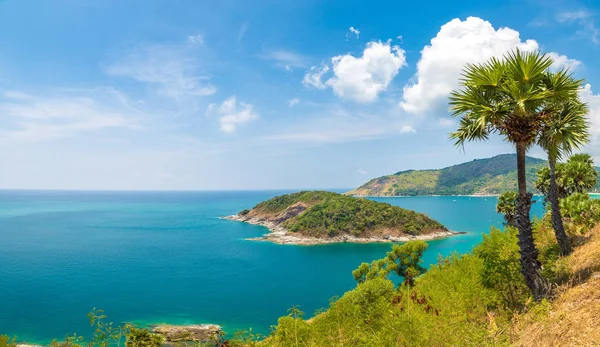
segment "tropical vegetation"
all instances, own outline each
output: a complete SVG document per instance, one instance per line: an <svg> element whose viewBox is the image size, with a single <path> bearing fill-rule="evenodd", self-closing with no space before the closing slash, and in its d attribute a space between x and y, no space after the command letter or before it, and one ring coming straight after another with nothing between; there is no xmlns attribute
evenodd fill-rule
<svg viewBox="0 0 600 347"><path fill-rule="evenodd" d="M538 259L538 251L534 242L530 216L532 194L527 191L526 170L526 150L537 143L547 144L548 147L564 145L563 140L541 140L543 133L556 122L557 114L564 110L568 102L577 101L581 81L573 79L567 71L549 72L550 66L554 63L551 58L538 52L522 52L518 50L508 53L503 59L493 58L483 64L469 64L464 70L460 89L451 93L450 104L454 116L460 118L458 129L449 136L459 147L470 141L487 140L493 134L499 134L508 142L514 144L517 156L517 172L518 192L515 223L519 231L518 235L521 257L521 267L527 284L536 300L541 300L546 294L546 286L541 275L541 265Z"/></svg>

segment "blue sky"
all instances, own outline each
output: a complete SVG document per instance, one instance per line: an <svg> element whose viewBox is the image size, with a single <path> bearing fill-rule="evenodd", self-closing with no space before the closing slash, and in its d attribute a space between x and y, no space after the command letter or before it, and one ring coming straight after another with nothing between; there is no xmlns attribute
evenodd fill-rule
<svg viewBox="0 0 600 347"><path fill-rule="evenodd" d="M405 169L437 168L513 150L499 139L466 146L464 151L454 148L446 136L456 125L447 112L447 93L456 87L457 77L464 63L482 61L515 48L546 51L556 59L555 67L568 66L588 83L580 94L590 105L592 141L586 149L600 162L600 2L596 1L367 1L278 1L52 0L1 0L0 11L0 188L53 189L256 189L353 187L371 178ZM531 154L542 156L540 149L532 149Z"/></svg>

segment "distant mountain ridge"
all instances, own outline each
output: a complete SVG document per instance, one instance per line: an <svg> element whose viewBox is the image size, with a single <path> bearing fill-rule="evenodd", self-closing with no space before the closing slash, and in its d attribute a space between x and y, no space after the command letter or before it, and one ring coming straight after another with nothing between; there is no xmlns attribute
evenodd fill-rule
<svg viewBox="0 0 600 347"><path fill-rule="evenodd" d="M517 190L516 154L502 154L489 158L479 159L440 169L420 170L411 170L401 171L391 175L375 178L346 194L352 195L365 196L406 196L429 195L498 195L507 190ZM547 165L547 160L531 157L526 157L527 167L526 173L528 190L534 193L539 193L535 187L536 175L537 171Z"/></svg>

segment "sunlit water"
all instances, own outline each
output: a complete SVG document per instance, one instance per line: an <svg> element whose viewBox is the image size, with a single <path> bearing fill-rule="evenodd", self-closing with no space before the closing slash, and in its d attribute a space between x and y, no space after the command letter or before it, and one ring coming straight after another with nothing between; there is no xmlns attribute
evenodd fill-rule
<svg viewBox="0 0 600 347"><path fill-rule="evenodd" d="M310 315L318 308L326 307L330 298L343 293L356 285L350 273L362 262L383 257L390 248L390 244L342 244L315 246L291 246L244 240L266 233L263 227L219 219L283 192L279 191L213 192L88 192L0 191L0 331L34 342L45 342L54 337L64 337L66 333L90 334L86 313L95 307L103 308L111 321L143 324L170 323L174 324L213 323L223 325L228 333L249 328L264 334L294 304ZM502 217L495 212L496 197L412 197L374 199L428 214L449 228L466 234L431 242L423 260L427 264L435 263L438 254L447 255L452 252L468 252L492 226L502 226ZM533 206L533 214L541 215L541 203Z"/></svg>

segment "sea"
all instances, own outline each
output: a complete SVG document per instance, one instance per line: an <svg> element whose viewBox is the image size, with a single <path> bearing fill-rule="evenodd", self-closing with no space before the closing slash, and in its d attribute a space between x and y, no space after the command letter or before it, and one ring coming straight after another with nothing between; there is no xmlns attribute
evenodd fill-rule
<svg viewBox="0 0 600 347"><path fill-rule="evenodd" d="M311 246L281 245L245 239L268 233L265 227L220 219L270 198L290 191L179 191L175 192L89 191L18 191L2 190L0 194L0 334L16 335L20 341L43 343L72 334L87 336L93 333L86 315L94 308L103 310L108 320L118 324L127 322L145 326L162 323L177 324L193 324L212 323L222 325L228 334L251 328L253 333L268 334L273 325L295 305L309 318L317 310L328 306L330 300L353 288L356 284L350 273L362 263L382 258L390 248L391 244L335 244ZM379 201L425 213L451 229L465 234L431 241L423 259L426 267L437 262L438 255L469 252L492 227L502 227L502 216L495 212L496 197L428 196L415 197L372 198ZM532 215L539 216L544 212L539 200L532 208Z"/></svg>

